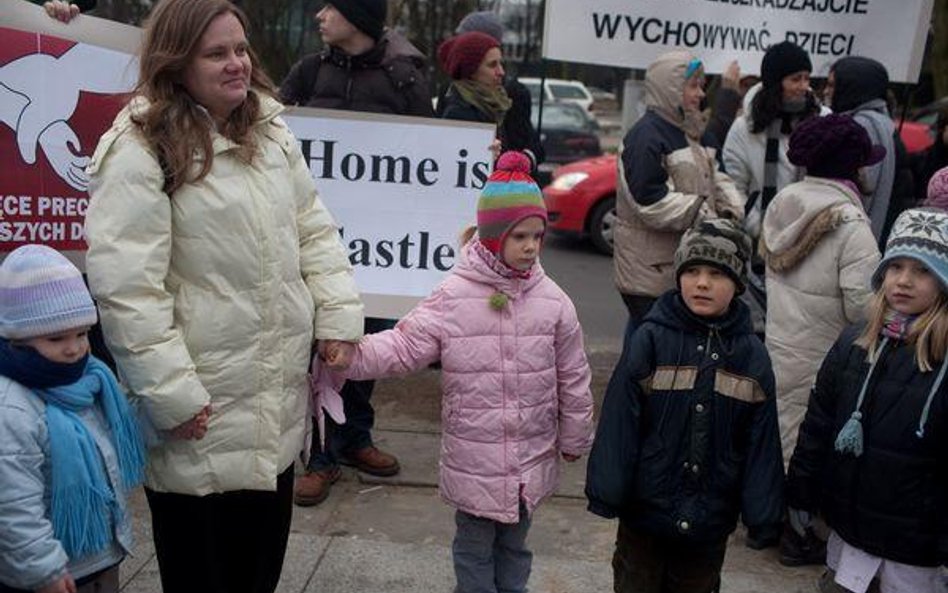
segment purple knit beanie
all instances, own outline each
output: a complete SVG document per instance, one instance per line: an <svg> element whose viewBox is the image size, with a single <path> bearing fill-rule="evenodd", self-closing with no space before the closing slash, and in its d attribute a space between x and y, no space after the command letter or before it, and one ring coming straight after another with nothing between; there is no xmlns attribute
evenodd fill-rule
<svg viewBox="0 0 948 593"><path fill-rule="evenodd" d="M96 308L79 271L70 261L57 251L44 245L31 244L19 247L8 255L0 267L0 337L13 340L28 339L94 325L97 320Z"/></svg>
<svg viewBox="0 0 948 593"><path fill-rule="evenodd" d="M925 199L923 206L937 208L948 212L948 166L935 172L928 184L926 201Z"/></svg>
<svg viewBox="0 0 948 593"><path fill-rule="evenodd" d="M790 137L787 155L789 161L795 165L806 168L807 174L818 177L831 178L852 179L860 168L870 166L879 162L885 157L886 151L882 146L874 145L865 129L848 114L830 114L825 116L807 118L796 127Z"/></svg>

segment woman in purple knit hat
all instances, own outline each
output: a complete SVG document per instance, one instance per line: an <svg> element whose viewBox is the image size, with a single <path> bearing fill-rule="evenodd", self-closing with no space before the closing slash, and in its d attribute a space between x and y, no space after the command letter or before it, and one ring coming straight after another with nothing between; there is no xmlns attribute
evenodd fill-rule
<svg viewBox="0 0 948 593"><path fill-rule="evenodd" d="M807 119L799 124L789 139L788 160L807 173L802 180L788 185L775 196L764 215L760 245L760 251L766 264L766 287L768 298L766 325L766 344L774 365L781 438L785 463L797 442L797 434L804 417L813 380L821 362L843 327L862 320L871 292L869 279L879 260L879 252L859 191L860 170L879 162L885 155L884 149L872 144L865 129L849 115L829 115ZM822 563L823 544L811 531L787 529L782 542L781 561L789 565Z"/></svg>

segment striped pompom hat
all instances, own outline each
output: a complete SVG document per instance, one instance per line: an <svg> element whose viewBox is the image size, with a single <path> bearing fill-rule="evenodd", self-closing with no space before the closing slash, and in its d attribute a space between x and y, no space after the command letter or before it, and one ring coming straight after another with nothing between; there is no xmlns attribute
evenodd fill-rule
<svg viewBox="0 0 948 593"><path fill-rule="evenodd" d="M528 217L538 216L547 224L548 215L541 191L529 174L531 167L530 158L521 152L511 151L503 154L498 160L492 173L485 184L477 204L477 227L479 240L493 253L499 254L506 236L510 229Z"/></svg>
<svg viewBox="0 0 948 593"><path fill-rule="evenodd" d="M0 266L0 337L13 340L28 339L94 325L97 320L96 308L79 270L65 257L54 249L41 245L25 245L11 252Z"/></svg>

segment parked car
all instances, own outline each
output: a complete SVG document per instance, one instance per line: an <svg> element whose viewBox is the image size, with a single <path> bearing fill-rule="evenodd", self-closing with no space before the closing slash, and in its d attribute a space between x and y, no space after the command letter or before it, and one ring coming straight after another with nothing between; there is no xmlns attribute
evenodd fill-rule
<svg viewBox="0 0 948 593"><path fill-rule="evenodd" d="M617 155L611 154L582 160L556 168L553 172L553 181L542 190L549 215L549 229L555 232L581 235L589 238L597 250L604 254L611 255L613 251L613 232L616 219L615 209L617 174Z"/></svg>
<svg viewBox="0 0 948 593"><path fill-rule="evenodd" d="M542 114L542 121L540 121L540 109L538 104L533 105L531 112L534 127L539 130L540 138L546 157L544 164L549 171L555 165L568 163L585 158L601 155L602 151L598 135L599 126L594 117L575 104L563 102L543 103Z"/></svg>
<svg viewBox="0 0 948 593"><path fill-rule="evenodd" d="M938 117L940 113L948 110L948 97L944 97L926 105L913 110L908 118L901 122L896 120L896 126L901 126L900 135L908 153L918 153L928 149L934 143L937 132Z"/></svg>
<svg viewBox="0 0 948 593"><path fill-rule="evenodd" d="M620 107L615 93L610 92L600 88L591 86L586 88L588 89L593 98L593 111L616 111Z"/></svg>
<svg viewBox="0 0 948 593"><path fill-rule="evenodd" d="M588 112L592 110L593 96L582 82L575 80L552 79L546 78L544 86L545 92L543 97L544 103L548 102L559 101L574 103L578 105ZM529 89L533 102L538 102L540 98L540 78L527 78L517 79Z"/></svg>

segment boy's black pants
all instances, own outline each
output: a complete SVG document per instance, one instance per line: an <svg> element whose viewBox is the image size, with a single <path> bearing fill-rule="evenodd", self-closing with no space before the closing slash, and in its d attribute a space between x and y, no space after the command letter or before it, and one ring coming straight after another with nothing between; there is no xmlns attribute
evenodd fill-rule
<svg viewBox="0 0 948 593"><path fill-rule="evenodd" d="M291 522L294 471L292 465L278 476L276 492L246 490L199 496L157 492L145 489L152 516L153 534L163 591L171 593L273 593L279 581Z"/></svg>
<svg viewBox="0 0 948 593"><path fill-rule="evenodd" d="M614 593L717 593L720 587L720 574L725 555L727 538L705 544L687 545L634 531L620 521L612 564L614 573Z"/></svg>

